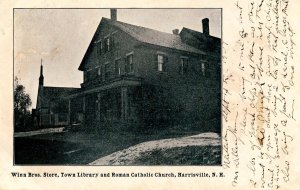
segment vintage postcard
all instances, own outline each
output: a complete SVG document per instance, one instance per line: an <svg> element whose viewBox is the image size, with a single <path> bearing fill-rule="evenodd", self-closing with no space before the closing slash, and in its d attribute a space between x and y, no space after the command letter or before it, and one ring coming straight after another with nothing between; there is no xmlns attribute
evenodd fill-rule
<svg viewBox="0 0 300 190"><path fill-rule="evenodd" d="M74 3L49 1L48 5L35 0L28 4L14 2L10 4L4 3L1 19L1 52L3 65L1 71L1 127L1 154L0 189L200 189L299 189L300 170L296 162L300 155L298 148L300 127L299 120L299 65L299 28L296 23L299 18L297 13L298 1L284 1L261 0L253 1L240 0L226 2L221 1L203 2L185 1L167 2L99 2L95 1Z"/></svg>
<svg viewBox="0 0 300 190"><path fill-rule="evenodd" d="M15 165L42 165L46 164L63 165L221 165L221 9L14 9L15 25L15 86L14 160ZM80 20L92 20L87 26L81 25ZM66 49L72 49L68 57L61 53ZM153 15L159 15L161 22L155 22ZM53 31L47 40L44 34ZM184 26L179 31L175 26ZM195 31L202 26L202 31ZM151 18L152 22L144 23ZM32 22L37 26L32 28ZM200 18L192 22L193 18Z"/></svg>

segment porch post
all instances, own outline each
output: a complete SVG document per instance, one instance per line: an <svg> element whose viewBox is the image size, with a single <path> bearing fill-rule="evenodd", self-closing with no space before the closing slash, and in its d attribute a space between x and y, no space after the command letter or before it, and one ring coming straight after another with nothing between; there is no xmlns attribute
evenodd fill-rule
<svg viewBox="0 0 300 190"><path fill-rule="evenodd" d="M121 107L122 119L123 121L127 121L128 117L128 92L127 87L122 87L121 90Z"/></svg>
<svg viewBox="0 0 300 190"><path fill-rule="evenodd" d="M43 126L42 125L42 115L40 109L39 111L39 127Z"/></svg>
<svg viewBox="0 0 300 190"><path fill-rule="evenodd" d="M54 124L53 119L52 107L51 100L49 103L49 108L50 122L50 126L54 126L55 122Z"/></svg>
<svg viewBox="0 0 300 190"><path fill-rule="evenodd" d="M69 124L71 127L71 98L69 98L68 101L68 114Z"/></svg>
<svg viewBox="0 0 300 190"><path fill-rule="evenodd" d="M100 110L101 112L100 108L101 104L100 100L101 102L101 94L100 91L97 95L97 110L96 114L97 112L96 118L97 116L97 120L99 123L96 124L99 124L100 123L100 119L101 114Z"/></svg>
<svg viewBox="0 0 300 190"><path fill-rule="evenodd" d="M83 119L82 124L85 125L86 115L85 116L86 109L85 96L83 96L82 101L83 101L82 104L83 102L82 107Z"/></svg>

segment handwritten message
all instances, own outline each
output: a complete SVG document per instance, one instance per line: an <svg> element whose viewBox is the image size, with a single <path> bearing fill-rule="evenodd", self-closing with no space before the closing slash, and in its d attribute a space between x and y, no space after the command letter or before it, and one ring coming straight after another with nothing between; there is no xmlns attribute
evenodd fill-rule
<svg viewBox="0 0 300 190"><path fill-rule="evenodd" d="M294 40L295 34L293 27L289 21L289 0L261 0L255 1L237 0L233 4L235 12L231 13L234 17L234 22L239 23L232 32L236 36L235 41L226 43L226 35L223 44L223 92L222 96L223 138L223 165L224 169L232 169L234 173L231 177L231 182L232 186L238 186L241 182L255 188L277 189L290 181L290 170L292 166L289 159L290 149L295 134L291 134L290 127L295 124L296 120L294 113L295 99L291 94L294 92L295 84L294 76L295 70L294 52L296 44Z"/></svg>

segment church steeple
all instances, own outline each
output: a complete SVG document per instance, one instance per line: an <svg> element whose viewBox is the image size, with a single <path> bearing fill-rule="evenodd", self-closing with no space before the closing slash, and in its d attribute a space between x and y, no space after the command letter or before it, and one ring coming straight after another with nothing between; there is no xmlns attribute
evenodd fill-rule
<svg viewBox="0 0 300 190"><path fill-rule="evenodd" d="M41 60L40 73L39 81L39 85L43 86L44 84L44 80L43 71L42 58Z"/></svg>

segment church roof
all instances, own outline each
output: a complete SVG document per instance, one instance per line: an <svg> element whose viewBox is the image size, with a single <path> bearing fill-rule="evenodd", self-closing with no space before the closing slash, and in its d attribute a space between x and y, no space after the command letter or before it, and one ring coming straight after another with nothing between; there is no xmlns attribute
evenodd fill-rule
<svg viewBox="0 0 300 190"><path fill-rule="evenodd" d="M44 86L43 89L43 96L42 101L44 105L48 105L49 101L52 100L61 98L70 94L74 91L80 88L66 87L54 87Z"/></svg>

